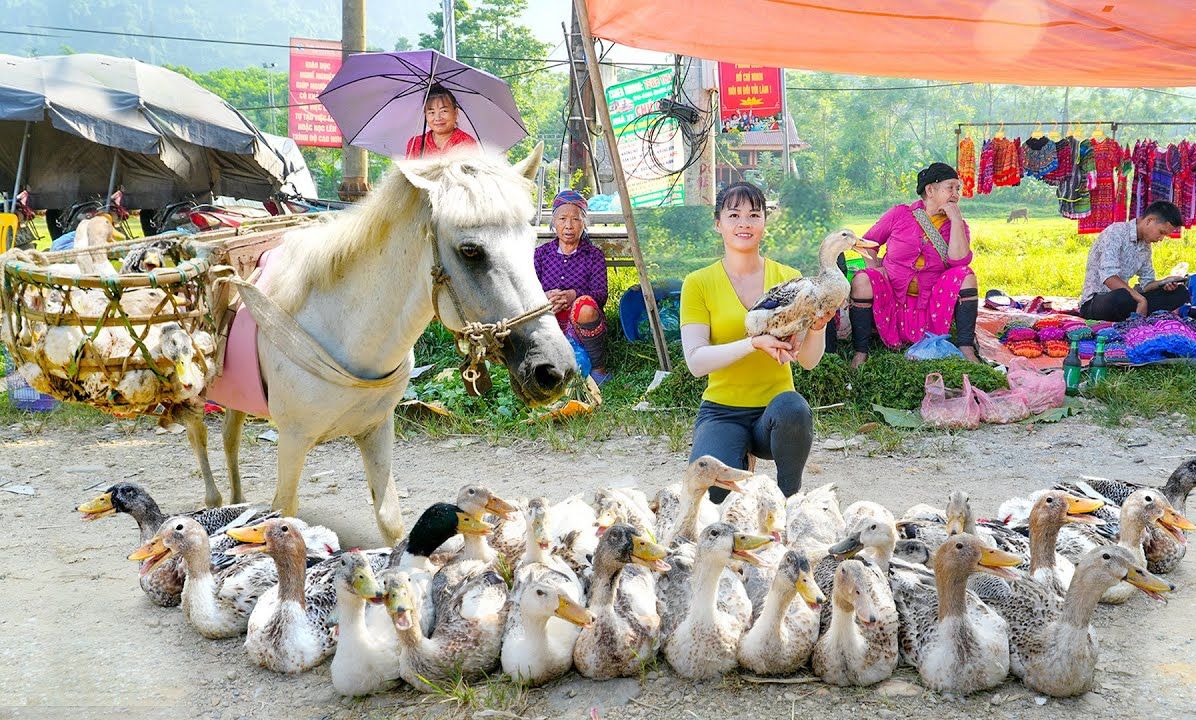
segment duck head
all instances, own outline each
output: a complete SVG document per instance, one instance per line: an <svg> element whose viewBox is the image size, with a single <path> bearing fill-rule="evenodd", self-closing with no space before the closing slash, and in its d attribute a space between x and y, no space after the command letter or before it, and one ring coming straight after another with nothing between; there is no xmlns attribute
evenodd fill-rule
<svg viewBox="0 0 1196 720"><path fill-rule="evenodd" d="M580 627L589 626L594 620L594 615L555 586L542 582L535 582L524 588L520 601L520 606L525 617L546 620L550 617L557 617Z"/></svg>
<svg viewBox="0 0 1196 720"><path fill-rule="evenodd" d="M288 558L306 558L306 546L301 531L306 525L294 518L281 517L269 519L256 525L229 529L225 533L240 544L228 550L228 554L245 555L264 551L277 561Z"/></svg>
<svg viewBox="0 0 1196 720"><path fill-rule="evenodd" d="M683 483L687 490L693 493L701 493L712 487L716 487L733 492L744 492L738 482L745 481L753 476L753 472L732 468L713 456L705 455L694 460L687 468L684 475Z"/></svg>
<svg viewBox="0 0 1196 720"><path fill-rule="evenodd" d="M348 551L341 554L338 559L335 575L335 582L338 590L350 592L369 602L376 604L381 604L385 598L383 587L379 584L365 555L359 551Z"/></svg>
<svg viewBox="0 0 1196 720"><path fill-rule="evenodd" d="M775 588L794 588L809 608L815 611L820 610L822 604L826 602L826 598L816 584L811 565L805 553L801 551L788 550L785 554L778 565L777 572L773 582Z"/></svg>
<svg viewBox="0 0 1196 720"><path fill-rule="evenodd" d="M1175 511L1161 491L1154 488L1143 488L1136 491L1126 498L1121 507L1122 526L1132 518L1146 526L1153 526L1166 533L1183 546L1187 541L1184 531L1196 530L1196 525L1182 515Z"/></svg>
<svg viewBox="0 0 1196 720"><path fill-rule="evenodd" d="M856 623L866 627L874 627L879 618L870 590L870 580L867 574L869 572L859 560L849 559L840 563L836 570L834 588L832 592L832 599L838 611L854 613Z"/></svg>
<svg viewBox="0 0 1196 720"><path fill-rule="evenodd" d="M765 563L753 552L772 542L772 538L739 532L731 524L719 522L707 526L700 532L697 544L697 554L699 559L706 558L724 565L733 558L758 566Z"/></svg>
<svg viewBox="0 0 1196 720"><path fill-rule="evenodd" d="M528 502L527 515L527 541L535 543L540 550L547 551L552 548L552 537L548 525L547 501L543 498L534 498Z"/></svg>
<svg viewBox="0 0 1196 720"><path fill-rule="evenodd" d="M975 572L984 572L1006 579L1014 579L1019 577L1008 569L1023 563L1022 557L985 545L977 536L965 533L961 533L953 536L939 547L934 554L934 569L936 574L948 578L958 578L962 576L966 583L966 575Z"/></svg>
<svg viewBox="0 0 1196 720"><path fill-rule="evenodd" d="M847 535L843 540L828 548L828 553L837 559L842 560L853 557L865 548L873 548L885 554L894 548L897 542L897 527L892 523L869 517L859 517L852 524Z"/></svg>
<svg viewBox="0 0 1196 720"><path fill-rule="evenodd" d="M1061 490L1052 490L1044 493L1037 498L1030 512L1030 526L1032 535L1036 526L1059 527L1068 523L1077 523L1093 525L1100 525L1104 523L1091 514L1104 505L1102 501L1074 496Z"/></svg>
<svg viewBox="0 0 1196 720"><path fill-rule="evenodd" d="M879 247L878 243L857 236L852 230L844 228L830 232L824 239L820 247L819 255L822 267L828 267L835 266L839 254L851 249L859 250Z"/></svg>
<svg viewBox="0 0 1196 720"><path fill-rule="evenodd" d="M111 486L102 494L78 506L76 510L82 514L82 519L90 521L120 513L127 513L135 516L147 516L159 512L157 504L142 487L133 483L118 483Z"/></svg>
<svg viewBox="0 0 1196 720"><path fill-rule="evenodd" d="M450 503L436 503L425 509L410 531L407 540L406 551L414 555L428 557L446 541L459 533L487 534L493 529L492 525L476 518L457 505Z"/></svg>
<svg viewBox="0 0 1196 720"><path fill-rule="evenodd" d="M208 535L204 528L192 518L184 516L176 516L167 519L152 539L129 555L127 559L141 562L140 574L145 576L174 555L186 558L198 557L204 561L210 554L210 547Z"/></svg>
<svg viewBox="0 0 1196 720"><path fill-rule="evenodd" d="M955 490L950 495L945 509L946 521L946 531L949 536L970 531L975 522L968 495L963 490Z"/></svg>
<svg viewBox="0 0 1196 720"><path fill-rule="evenodd" d="M460 490L456 504L466 512L480 519L487 512L495 515L505 520L511 518L512 513L518 508L496 496L488 487L481 485L466 485Z"/></svg>
<svg viewBox="0 0 1196 720"><path fill-rule="evenodd" d="M385 605L395 627L400 632L408 631L419 627L419 609L412 587L409 575L405 572L391 570L384 573Z"/></svg>
<svg viewBox="0 0 1196 720"><path fill-rule="evenodd" d="M671 568L665 560L668 555L668 550L639 533L632 525L619 523L610 527L602 536L595 551L594 564L595 569L602 565L617 564L637 564L657 572L666 572Z"/></svg>
<svg viewBox="0 0 1196 720"><path fill-rule="evenodd" d="M1166 603L1166 600L1161 593L1174 591L1175 585L1152 574L1138 564L1128 550L1119 546L1113 545L1093 549L1082 558L1076 569L1076 578L1082 578L1081 582L1094 582L1106 589L1122 581L1128 582L1155 600Z"/></svg>

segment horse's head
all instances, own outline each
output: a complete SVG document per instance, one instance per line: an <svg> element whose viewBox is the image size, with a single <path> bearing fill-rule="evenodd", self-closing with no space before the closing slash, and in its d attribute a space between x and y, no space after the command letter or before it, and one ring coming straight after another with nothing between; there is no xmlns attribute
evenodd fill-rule
<svg viewBox="0 0 1196 720"><path fill-rule="evenodd" d="M438 292L437 302L441 323L458 332L468 322L492 323L513 319L548 302L532 265L536 235L529 221L533 214L529 181L534 177L542 156L542 144L514 168L498 157L464 156L398 165L409 182L426 192L431 202L431 231L449 284ZM551 312L515 325L501 347L501 356L510 373L512 388L522 400L532 405L550 402L561 396L576 369L575 356Z"/></svg>

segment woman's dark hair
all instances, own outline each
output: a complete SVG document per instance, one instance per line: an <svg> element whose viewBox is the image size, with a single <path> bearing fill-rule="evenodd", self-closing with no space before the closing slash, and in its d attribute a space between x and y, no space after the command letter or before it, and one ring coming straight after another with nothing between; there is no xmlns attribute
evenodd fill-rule
<svg viewBox="0 0 1196 720"><path fill-rule="evenodd" d="M1171 202L1163 200L1152 202L1142 214L1142 217L1153 216L1162 221L1174 227L1182 227L1183 223L1183 219L1180 210L1177 205Z"/></svg>
<svg viewBox="0 0 1196 720"><path fill-rule="evenodd" d="M721 211L728 206L734 207L745 200L749 203L752 210L762 211L767 215L766 201L762 190L754 184L745 181L732 184L722 189L717 195L714 208L714 217L718 221Z"/></svg>
<svg viewBox="0 0 1196 720"><path fill-rule="evenodd" d="M440 84L434 84L429 87L424 106L426 110L434 99L443 98L455 109L459 107L454 95Z"/></svg>

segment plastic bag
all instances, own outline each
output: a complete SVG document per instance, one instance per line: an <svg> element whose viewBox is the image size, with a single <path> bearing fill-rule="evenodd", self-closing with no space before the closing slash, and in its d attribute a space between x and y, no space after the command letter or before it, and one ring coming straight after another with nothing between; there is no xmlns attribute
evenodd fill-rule
<svg viewBox="0 0 1196 720"><path fill-rule="evenodd" d="M586 350L577 339L568 333L566 337L573 349L575 357L580 373L580 377L586 377L590 375L592 368L592 362Z"/></svg>
<svg viewBox="0 0 1196 720"><path fill-rule="evenodd" d="M934 360L952 357L963 357L962 352L947 339L948 335L938 335L926 333L923 338L909 348L905 354L905 358L911 360Z"/></svg>
<svg viewBox="0 0 1196 720"><path fill-rule="evenodd" d="M678 297L670 295L663 298L657 303L658 311L666 341L672 342L680 340L680 302ZM638 325L638 333L640 338L652 338L648 315L645 311Z"/></svg>
<svg viewBox="0 0 1196 720"><path fill-rule="evenodd" d="M922 403L921 414L924 422L931 427L974 429L980 426L981 419L981 411L968 375L963 375L963 387L960 391L945 389L941 373L929 373L925 380L925 395Z"/></svg>
<svg viewBox="0 0 1196 720"><path fill-rule="evenodd" d="M1066 384L1061 370L1040 371L1023 358L1015 357L1009 362L1007 372L1007 381L1011 391L1021 396L1031 414L1037 414L1063 405L1065 400Z"/></svg>
<svg viewBox="0 0 1196 720"><path fill-rule="evenodd" d="M975 387L973 392L980 410L981 420L986 423L1005 424L1027 419L1031 414L1023 395L1016 391L1010 390L1000 390L987 393Z"/></svg>

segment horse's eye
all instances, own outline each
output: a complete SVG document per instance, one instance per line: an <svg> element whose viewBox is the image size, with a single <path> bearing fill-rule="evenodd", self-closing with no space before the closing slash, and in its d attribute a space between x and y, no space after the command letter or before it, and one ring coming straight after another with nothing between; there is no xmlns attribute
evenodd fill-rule
<svg viewBox="0 0 1196 720"><path fill-rule="evenodd" d="M183 524L179 523L181 524L176 525L176 531L182 531L184 528Z"/></svg>
<svg viewBox="0 0 1196 720"><path fill-rule="evenodd" d="M463 243L457 248L462 257L469 260L478 260L482 258L484 254L483 248L479 245L472 243Z"/></svg>
<svg viewBox="0 0 1196 720"><path fill-rule="evenodd" d="M1102 556L1102 557L1104 560L1108 560L1112 558L1111 557L1108 553L1104 553Z"/></svg>

